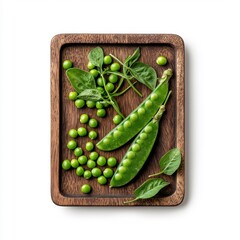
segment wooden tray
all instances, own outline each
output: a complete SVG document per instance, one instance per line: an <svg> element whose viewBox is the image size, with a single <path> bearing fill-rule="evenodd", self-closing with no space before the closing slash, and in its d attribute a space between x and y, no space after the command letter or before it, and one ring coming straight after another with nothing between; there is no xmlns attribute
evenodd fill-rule
<svg viewBox="0 0 240 240"><path fill-rule="evenodd" d="M182 157L182 163L177 173L172 176L161 176L172 184L164 189L155 197L151 199L137 201L127 205L128 206L173 206L181 203L184 196L184 146L185 142L184 135L184 45L183 41L179 36L170 34L151 34L147 35L129 34L61 34L54 37L51 43L51 194L53 202L58 205L79 206L126 206L122 203L133 198L133 191L147 179L148 175L159 171L159 160L162 155L173 147L177 147L181 149ZM107 108L107 117L103 119L96 118L96 110L86 108L82 109L77 109L72 101L68 101L68 93L73 90L65 75L65 70L62 69L61 64L65 59L71 59L75 67L87 70L86 65L88 61L87 56L90 50L96 46L100 46L104 49L105 55L111 53L124 60L127 55L131 54L137 47L141 47L141 61L148 64L156 69L159 77L166 68L173 68L174 74L170 81L170 89L174 92L167 104L165 113L160 124L160 128L158 137L151 154L143 168L134 180L126 186L121 188L114 188L110 189L108 185L102 186L98 184L96 179L86 180L82 177L77 177L74 170L64 171L61 168L61 164L64 159L70 159L74 158L73 152L67 149L66 145L69 140L68 133L69 129L73 128L77 129L82 125L79 121L80 114L85 113L100 120L100 125L97 130L99 134L99 138L93 141L95 143L114 127L112 119L115 113L112 107ZM118 101L121 109L125 116L126 116L145 99L150 92L146 87L138 83L135 85L145 96L141 98L131 90L130 90ZM131 143L113 152L102 152L97 149L100 154L106 157L115 156L120 161ZM90 183L93 189L91 194L84 195L80 191L80 186L85 183ZM155 61L159 55L165 55L170 63L163 67L157 65ZM85 143L90 139L87 137L77 139L78 145L84 149ZM87 151L84 152L88 155Z"/></svg>

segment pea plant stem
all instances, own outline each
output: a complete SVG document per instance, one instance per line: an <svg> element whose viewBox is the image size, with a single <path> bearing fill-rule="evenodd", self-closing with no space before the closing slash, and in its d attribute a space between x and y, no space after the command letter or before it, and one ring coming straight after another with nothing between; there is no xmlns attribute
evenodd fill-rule
<svg viewBox="0 0 240 240"><path fill-rule="evenodd" d="M124 78L128 81L129 84L137 94L141 97L143 97L143 95L134 87L129 78L127 75L128 74L123 75L116 72L108 72L114 74L115 74ZM117 61L123 66L128 69L131 69L123 63L123 62L113 55L112 54L108 54Z"/></svg>
<svg viewBox="0 0 240 240"><path fill-rule="evenodd" d="M130 203L138 200L138 198L135 198L135 199L127 201L124 202L124 204Z"/></svg>
<svg viewBox="0 0 240 240"><path fill-rule="evenodd" d="M143 95L135 88L130 79L127 75L119 74L121 73L113 72L109 71L108 73L117 75L127 80L128 83L133 89L140 97L143 97Z"/></svg>
<svg viewBox="0 0 240 240"><path fill-rule="evenodd" d="M129 86L121 92L117 93L114 93L110 95L115 97L118 96L119 96L123 94L131 88L131 86ZM137 83L138 82L134 82L133 85Z"/></svg>
<svg viewBox="0 0 240 240"><path fill-rule="evenodd" d="M149 175L148 177L153 177L161 175L163 172L161 170L161 172Z"/></svg>
<svg viewBox="0 0 240 240"><path fill-rule="evenodd" d="M104 76L101 72L100 75L103 80L103 82L104 88L106 92L110 102L113 107L118 114L123 118L124 118L124 116L120 111L118 107L117 107L115 103L112 99L111 95L110 94L106 88L106 84Z"/></svg>
<svg viewBox="0 0 240 240"><path fill-rule="evenodd" d="M117 61L123 66L127 67L128 68L124 63L112 54L108 54Z"/></svg>
<svg viewBox="0 0 240 240"><path fill-rule="evenodd" d="M113 94L117 93L118 89L119 90L123 83L124 79L125 78L121 78L117 87L114 91Z"/></svg>

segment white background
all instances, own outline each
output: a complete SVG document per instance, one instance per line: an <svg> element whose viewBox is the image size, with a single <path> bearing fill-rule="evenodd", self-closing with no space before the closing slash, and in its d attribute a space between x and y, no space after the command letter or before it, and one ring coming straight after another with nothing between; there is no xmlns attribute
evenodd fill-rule
<svg viewBox="0 0 240 240"><path fill-rule="evenodd" d="M179 239L183 240L202 239L240 239L239 226L240 202L239 180L240 162L239 152L240 116L240 60L240 39L239 28L240 16L237 1L129 1L69 1L49 1L0 0L0 211L0 240L33 239L122 239ZM177 207L153 208L96 208L92 207L80 208L65 208L54 205L50 197L50 40L57 33L177 33L184 39L186 50L186 144L187 176L185 203Z"/></svg>

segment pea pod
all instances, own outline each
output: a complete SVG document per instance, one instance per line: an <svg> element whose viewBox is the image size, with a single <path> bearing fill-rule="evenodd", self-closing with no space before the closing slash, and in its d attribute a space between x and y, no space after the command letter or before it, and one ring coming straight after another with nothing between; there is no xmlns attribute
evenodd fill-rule
<svg viewBox="0 0 240 240"><path fill-rule="evenodd" d="M159 124L161 118L165 110L165 105L171 93L171 90L168 94L164 103L159 109L158 113L153 117L152 121L149 122L136 137L121 161L112 178L110 183L110 187L120 187L125 185L131 181L137 174L143 166L147 159L152 149L158 134Z"/></svg>
<svg viewBox="0 0 240 240"><path fill-rule="evenodd" d="M164 71L160 81L160 83L152 93L134 110L116 127L112 130L102 139L98 142L96 146L101 150L106 151L111 151L116 149L120 147L126 143L136 135L151 119L156 113L160 106L164 101L168 93L168 87L169 83L168 82L172 75L173 74L171 69L169 69Z"/></svg>

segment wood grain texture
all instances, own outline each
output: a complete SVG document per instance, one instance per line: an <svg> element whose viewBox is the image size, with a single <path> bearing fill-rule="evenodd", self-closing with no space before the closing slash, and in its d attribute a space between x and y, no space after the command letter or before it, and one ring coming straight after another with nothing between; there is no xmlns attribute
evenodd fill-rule
<svg viewBox="0 0 240 240"><path fill-rule="evenodd" d="M174 206L180 204L184 198L185 164L184 109L184 45L183 41L179 36L171 34L150 34L146 35L130 34L61 34L54 37L51 43L51 194L53 202L58 205L67 206L125 206L123 202L131 199L133 191L146 180L148 175L159 171L159 160L162 155L173 147L177 147L181 149L182 157L182 163L177 173L172 176L161 176L171 184L160 192L157 196L151 199L136 201L126 206ZM135 179L125 187L109 189L108 185L102 186L98 184L96 179L86 180L82 177L77 177L74 170L64 171L61 168L61 162L65 159L70 159L74 158L73 152L67 149L66 145L69 140L68 133L69 129L84 126L91 130L87 125L80 124L79 117L82 113L87 113L92 117L96 118L100 121L100 125L98 129L99 137L92 142L96 143L114 127L112 120L115 113L112 107L107 108L107 117L103 119L99 119L96 115L96 110L86 108L82 109L77 109L72 101L68 101L68 93L73 90L65 75L65 71L61 67L61 63L66 59L71 59L75 67L87 70L86 66L88 61L87 56L90 50L96 46L100 46L104 49L105 55L111 53L123 60L139 46L141 49L141 61L150 65L156 70L159 78L165 69L170 68L174 69L174 74L170 81L170 89L174 92L167 104L165 113L160 124L159 134L151 154L143 168ZM126 116L146 98L151 91L139 83L135 85L144 95L142 99L131 90L118 100L121 109L125 116ZM106 157L115 156L120 161L131 143L129 143L114 152L102 152L96 149L100 154ZM85 195L80 192L80 186L85 183L90 183L93 189L91 194ZM155 61L159 55L165 55L168 60L168 64L163 67L158 66ZM85 137L77 139L78 145L82 147L86 155L88 154L84 147L89 138Z"/></svg>

